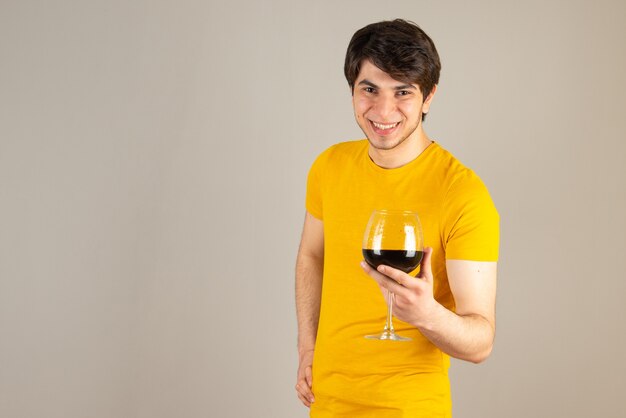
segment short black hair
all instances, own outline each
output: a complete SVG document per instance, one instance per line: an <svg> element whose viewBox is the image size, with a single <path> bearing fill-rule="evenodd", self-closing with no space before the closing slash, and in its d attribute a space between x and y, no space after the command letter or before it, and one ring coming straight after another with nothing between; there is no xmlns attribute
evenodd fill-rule
<svg viewBox="0 0 626 418"><path fill-rule="evenodd" d="M354 85L364 60L368 60L396 80L420 86L424 101L438 83L441 67L439 56L432 39L415 23L401 19L396 19L392 21L383 21L365 26L354 34L349 44L346 55L344 67L344 72L350 88L354 93Z"/></svg>

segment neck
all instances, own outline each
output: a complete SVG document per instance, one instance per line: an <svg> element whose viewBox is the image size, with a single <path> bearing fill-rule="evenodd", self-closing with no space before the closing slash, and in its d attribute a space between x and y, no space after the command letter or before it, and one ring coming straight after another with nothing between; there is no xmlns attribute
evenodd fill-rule
<svg viewBox="0 0 626 418"><path fill-rule="evenodd" d="M414 134L395 147L387 150L374 148L370 143L368 151L369 156L374 163L382 168L389 169L398 168L407 164L417 158L432 142L426 135L424 131L419 127Z"/></svg>

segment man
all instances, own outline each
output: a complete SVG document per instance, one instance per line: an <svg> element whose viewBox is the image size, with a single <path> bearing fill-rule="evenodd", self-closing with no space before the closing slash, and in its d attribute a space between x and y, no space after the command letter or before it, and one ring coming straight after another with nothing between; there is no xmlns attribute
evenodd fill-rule
<svg viewBox="0 0 626 418"><path fill-rule="evenodd" d="M440 61L432 40L417 26L403 19L368 25L355 33L348 47L344 69L352 94L355 118L368 139L337 144L322 153L313 164L308 176L305 220L296 268L296 292L299 362L296 389L299 399L310 408L311 417L451 417L450 390L448 376L449 356L477 363L483 361L491 352L495 331L496 264L498 254L499 218L488 192L477 176L426 135L423 129L423 120L431 105L439 81ZM373 209L399 209L417 211L424 229L425 253L417 278L385 265L374 270L362 261L362 234ZM368 340L362 336L378 331L384 322L385 296L389 290L395 294L394 314L398 333L413 339L409 342Z"/></svg>

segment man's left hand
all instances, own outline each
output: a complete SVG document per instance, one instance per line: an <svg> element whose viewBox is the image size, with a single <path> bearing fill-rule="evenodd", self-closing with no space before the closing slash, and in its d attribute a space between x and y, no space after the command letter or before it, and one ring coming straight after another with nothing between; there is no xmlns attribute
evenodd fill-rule
<svg viewBox="0 0 626 418"><path fill-rule="evenodd" d="M424 256L421 262L419 274L415 277L389 266L381 265L375 270L365 262L361 262L361 266L365 272L377 282L384 294L391 292L395 295L393 313L395 317L418 328L428 327L431 314L438 304L433 295L433 278L431 266L432 247L427 247L424 251Z"/></svg>

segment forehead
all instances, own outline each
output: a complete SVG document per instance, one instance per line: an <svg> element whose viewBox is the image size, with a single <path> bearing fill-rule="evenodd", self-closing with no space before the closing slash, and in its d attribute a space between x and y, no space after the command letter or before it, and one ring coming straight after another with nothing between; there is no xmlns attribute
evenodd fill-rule
<svg viewBox="0 0 626 418"><path fill-rule="evenodd" d="M371 82L380 86L390 85L388 86L407 85L407 82L395 79L368 60L365 60L361 62L359 73L354 84L358 84L364 80ZM416 87L419 86L414 83L410 83Z"/></svg>

